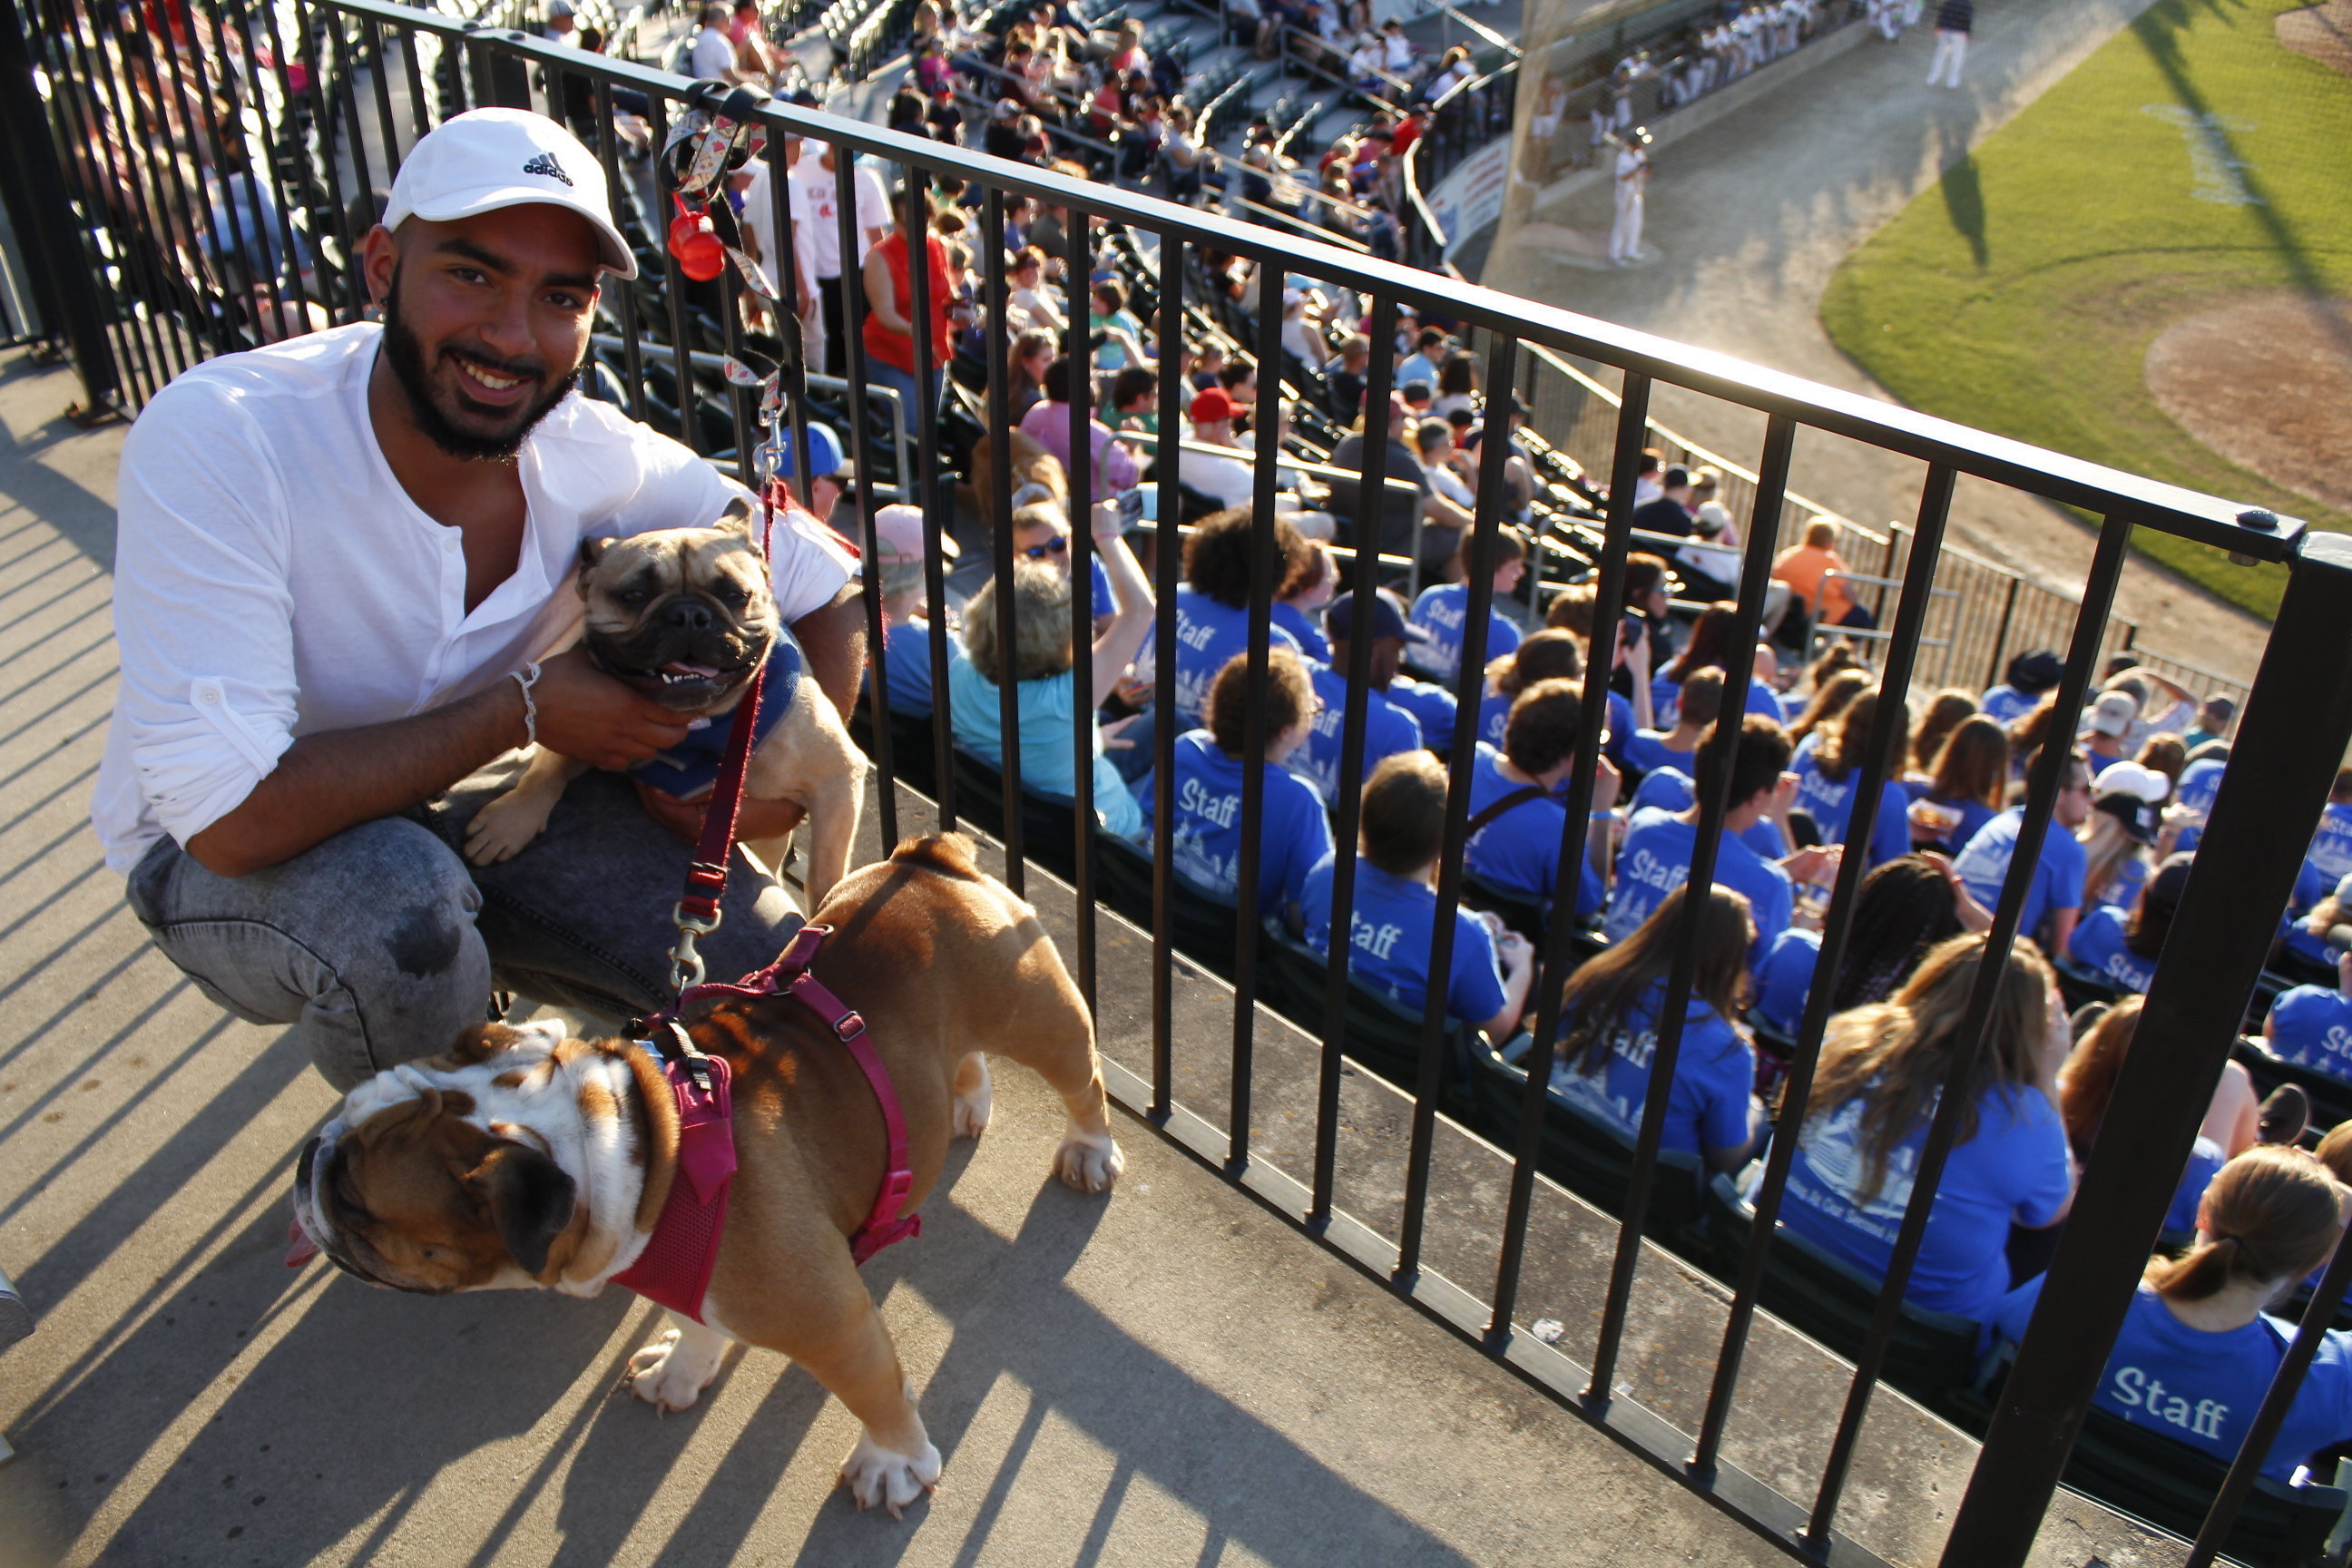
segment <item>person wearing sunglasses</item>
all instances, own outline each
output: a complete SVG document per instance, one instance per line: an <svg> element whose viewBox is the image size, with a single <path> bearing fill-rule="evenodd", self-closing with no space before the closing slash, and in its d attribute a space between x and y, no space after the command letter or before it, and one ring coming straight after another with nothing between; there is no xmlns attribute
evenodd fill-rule
<svg viewBox="0 0 2352 1568"><path fill-rule="evenodd" d="M1072 531L1059 505L1050 500L1039 500L1016 505L1013 517L1015 558L1051 565L1067 578L1071 571ZM1092 610L1096 630L1099 634L1118 610L1119 603L1099 554L1089 558L1092 584Z"/></svg>

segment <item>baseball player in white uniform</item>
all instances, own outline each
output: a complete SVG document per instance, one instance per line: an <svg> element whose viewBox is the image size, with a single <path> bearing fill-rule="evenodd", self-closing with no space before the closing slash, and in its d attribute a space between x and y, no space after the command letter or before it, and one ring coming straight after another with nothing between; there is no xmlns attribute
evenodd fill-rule
<svg viewBox="0 0 2352 1568"><path fill-rule="evenodd" d="M1640 258L1644 213L1644 192L1652 166L1647 148L1652 139L1646 128L1635 127L1612 139L1619 148L1614 167L1615 214L1611 237L1611 260L1619 265L1634 264Z"/></svg>

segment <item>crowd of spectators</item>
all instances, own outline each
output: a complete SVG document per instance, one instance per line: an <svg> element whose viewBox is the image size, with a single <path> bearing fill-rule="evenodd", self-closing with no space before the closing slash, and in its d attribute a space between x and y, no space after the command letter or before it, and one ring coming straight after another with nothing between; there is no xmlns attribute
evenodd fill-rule
<svg viewBox="0 0 2352 1568"><path fill-rule="evenodd" d="M1876 595L1822 521L1775 556L1747 687L1729 691L1743 541L1720 474L1650 457L1638 474L1624 617L1596 626L1591 587L1534 571L1607 497L1523 430L1517 398L1489 394L1453 321L1408 318L1392 342L1371 341L1367 300L1234 257L1196 258L1209 305L1170 341L1148 296L1160 282L1129 236L1103 233L1086 278L1067 267L1066 213L1013 199L1003 257L982 256L971 192L913 186L894 194L861 264L867 363L911 405L978 408L999 337L1016 426L982 456L1013 468L1014 569L940 618L920 602L919 512L893 508L878 531L892 705L929 709L932 632L948 636L947 710L957 744L995 763L1011 687L1024 788L1064 800L1075 794L1073 725L1092 731L1091 800L1103 835L1152 843L1158 728L1173 728L1169 868L1203 899L1238 900L1252 729L1263 739L1255 903L1314 952L1345 941L1356 983L1411 1011L1439 991L1448 1014L1517 1059L1547 925L1574 921L1592 954L1566 975L1551 1089L1563 1104L1630 1135L1641 1121L1707 800L1726 803L1678 1055L1668 1084L1665 1144L1724 1173L1753 1172L1819 966L1826 901L1845 855L1866 857L1859 909L1830 986L1830 1017L1780 1218L1790 1231L1865 1274L1885 1270L1954 1052L1971 1048L1958 1131L1906 1300L2015 1335L2024 1319L2168 937L2229 752L2234 707L2119 655L2075 716L2057 708L2058 656L2023 652L1987 690L1883 691L1869 655ZM2233 1068L2171 1201L2179 1255L2153 1266L2102 1405L2217 1451L2250 1420L2279 1345L2263 1309L2325 1254L2315 1193L2336 1191L2330 1168L2303 1151L2309 1103L2290 1089L2263 1102ZM1131 25L1104 31L1045 5L977 37L929 0L922 87L951 100L985 79L982 110L922 122L1030 161L1177 188L1166 138L1185 119ZM2352 1087L2352 770L2346 771L2281 929L2273 967L2288 981L2259 1027L2261 1049ZM1272 211L1321 223L1380 202L1403 121L1382 115L1307 170L1288 161L1270 126L1228 170L1203 156L1181 168ZM1982 1039L1959 1037L2025 824L2028 781L2050 772L2058 788ZM1447 974L1428 973L1449 771L1458 732L1469 746L1465 879ZM1379 591L1349 593L1350 479L1379 447L1405 502L1401 534L1382 522ZM914 383L908 259L918 229L932 249L935 385ZM2325 1360L2276 1458L2352 1436ZM1505 511L1482 583L1465 558L1487 440L1501 438ZM1092 690L1074 691L1072 521L1091 537ZM1249 605L1270 531L1274 610L1264 682L1248 681ZM1171 647L1156 647L1157 605L1143 559L1181 549ZM1599 758L1579 755L1584 675L1601 660L1610 685ZM1363 782L1357 843L1334 842L1339 790L1351 761ZM1154 479L1165 424L1182 440L1176 517ZM1853 833L1866 759L1893 748L1867 834ZM1258 364L1245 326L1278 311L1283 363ZM1091 493L1070 493L1068 445L1080 402ZM1340 855L1355 857L1353 910L1335 931L1332 892ZM1373 355L1388 355L1389 405L1364 406ZM1475 599L1490 602L1481 659L1466 658ZM1591 770L1590 817L1569 821L1568 789ZM1351 699L1364 712L1360 756L1342 754ZM1065 133L1103 141L1112 162L1093 166ZM987 278L1003 267L1005 316L991 320ZM1274 512L1262 518L1261 458L1276 463ZM1173 664L1171 710L1152 706L1161 660ZM1159 403L1170 355L1184 405ZM805 297L822 301L827 274L803 268Z"/></svg>

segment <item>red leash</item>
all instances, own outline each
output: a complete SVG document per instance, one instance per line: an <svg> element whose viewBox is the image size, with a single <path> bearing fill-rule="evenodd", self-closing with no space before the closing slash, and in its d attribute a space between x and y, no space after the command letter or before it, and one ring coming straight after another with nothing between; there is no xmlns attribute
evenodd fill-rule
<svg viewBox="0 0 2352 1568"><path fill-rule="evenodd" d="M920 1215L902 1214L914 1186L906 1123L894 1084L861 1018L808 971L831 927L803 924L774 962L732 984L708 983L696 939L719 928L749 758L755 741L766 668L764 662L735 710L729 742L706 806L703 828L673 918L679 932L672 960L673 1006L629 1028L660 1060L680 1112L680 1141L674 1181L644 1254L613 1281L700 1321L700 1307L717 1256L736 1164L731 1120L731 1073L726 1062L700 1052L677 1019L688 1005L710 998L794 997L819 1016L864 1073L883 1116L887 1144L886 1173L869 1215L850 1238L854 1262L861 1265L880 1249L920 1232ZM772 479L763 499L761 554L768 554L780 482Z"/></svg>
<svg viewBox="0 0 2352 1568"><path fill-rule="evenodd" d="M678 935L672 952L671 988L681 994L705 982L706 969L696 945L698 937L714 932L719 925L749 758L755 742L768 664L763 660L734 711L727 747L706 805L701 833L687 874L684 894L672 911ZM761 556L769 561L779 481L772 479L762 495Z"/></svg>

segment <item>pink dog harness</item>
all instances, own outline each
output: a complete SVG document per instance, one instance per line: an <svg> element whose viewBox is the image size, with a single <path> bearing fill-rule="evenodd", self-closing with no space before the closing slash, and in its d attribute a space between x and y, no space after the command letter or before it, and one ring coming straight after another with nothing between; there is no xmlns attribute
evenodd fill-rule
<svg viewBox="0 0 2352 1568"><path fill-rule="evenodd" d="M867 1034L864 1019L807 972L830 927L803 924L774 963L734 983L695 985L681 995L677 1006L646 1022L641 1041L659 1058L681 1114L677 1173L646 1250L629 1268L613 1277L613 1282L701 1322L700 1309L716 1260L737 1164L731 1118L731 1075L727 1063L697 1049L675 1015L692 1001L718 995L754 999L779 994L793 996L815 1012L864 1072L882 1112L887 1143L886 1173L873 1209L850 1241L854 1262L861 1265L883 1248L921 1232L920 1215L902 1214L913 1186L905 1120L891 1078ZM665 1036L675 1055L657 1044Z"/></svg>

